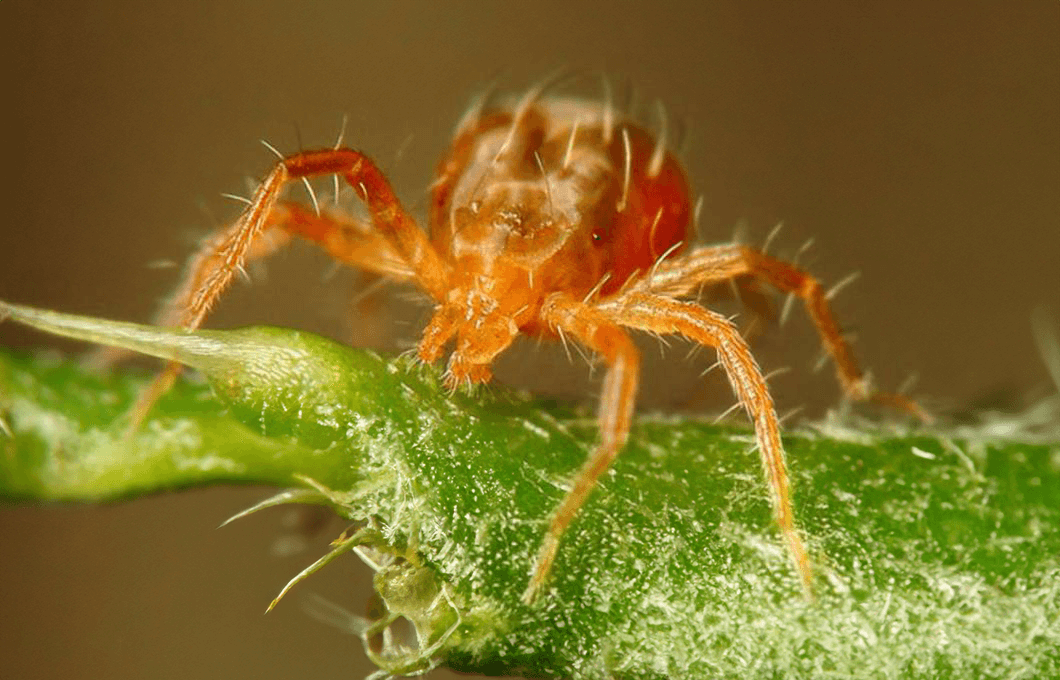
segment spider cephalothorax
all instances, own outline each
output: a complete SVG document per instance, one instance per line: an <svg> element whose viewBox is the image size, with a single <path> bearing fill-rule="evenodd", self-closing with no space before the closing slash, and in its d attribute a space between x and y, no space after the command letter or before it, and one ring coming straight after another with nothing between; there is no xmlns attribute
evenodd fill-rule
<svg viewBox="0 0 1060 680"><path fill-rule="evenodd" d="M432 298L436 309L422 336L417 354L425 361L435 361L452 345L446 377L450 385L488 381L491 363L520 333L573 340L602 357L607 366L599 407L600 442L553 516L533 566L526 597L531 600L546 580L564 531L623 445L629 431L639 379L639 355L626 329L678 335L715 349L739 401L751 419L780 530L803 583L810 589L811 564L795 526L778 420L766 383L744 339L728 319L686 299L704 286L735 280L760 282L801 298L834 362L841 385L851 398L877 399L919 414L916 405L901 396L872 394L834 320L823 287L800 268L739 244L688 248L692 210L688 185L680 164L658 137L615 111L608 102L545 96L541 86L518 98L472 108L458 127L453 144L439 165L429 212L430 238L407 213L377 165L361 152L339 146L282 157L259 187L237 222L204 244L192 260L183 283L162 321L194 329L246 261L269 254L296 236L318 243L337 259L394 280L414 283ZM288 182L331 175L344 179L367 207L370 223L279 199ZM174 378L180 368L170 365L139 402L140 417Z"/></svg>

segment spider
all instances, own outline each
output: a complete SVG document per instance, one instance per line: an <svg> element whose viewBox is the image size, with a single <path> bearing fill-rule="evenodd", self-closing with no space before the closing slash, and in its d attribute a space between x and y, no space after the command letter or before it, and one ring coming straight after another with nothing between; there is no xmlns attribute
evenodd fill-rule
<svg viewBox="0 0 1060 680"><path fill-rule="evenodd" d="M564 532L625 443L629 433L639 381L639 355L627 329L678 335L715 350L740 403L752 422L776 521L802 584L811 593L811 563L795 523L779 423L768 387L745 339L728 318L689 300L702 286L744 279L764 283L801 298L835 367L844 393L855 400L875 399L921 415L917 405L903 396L873 393L838 328L820 282L799 268L752 248L736 244L688 248L692 211L689 187L682 166L667 149L665 135L655 136L604 102L546 94L543 83L519 97L488 105L484 96L461 120L452 145L438 166L429 208L429 236L412 218L375 162L361 152L340 145L282 156L256 190L239 219L207 240L190 260L184 280L161 317L163 324L195 329L246 262L266 256L298 237L314 242L339 261L394 280L414 283L431 297L435 308L416 350L421 361L434 362L453 344L444 378L449 387L490 381L492 361L520 334L574 341L603 358L606 368L598 410L599 442L554 512L531 569L523 601L532 602L545 583ZM321 211L307 180L326 176L344 180L367 208L368 220ZM179 365L170 364L143 394L135 411L141 418L179 374ZM280 198L286 186L295 179L307 183L313 207Z"/></svg>

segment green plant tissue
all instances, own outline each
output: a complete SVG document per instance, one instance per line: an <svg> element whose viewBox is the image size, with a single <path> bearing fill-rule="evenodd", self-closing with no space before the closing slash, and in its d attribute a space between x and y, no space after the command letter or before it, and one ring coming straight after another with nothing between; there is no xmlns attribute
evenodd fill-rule
<svg viewBox="0 0 1060 680"><path fill-rule="evenodd" d="M0 354L0 495L15 499L104 500L217 482L263 482L294 489L262 505L294 501L324 503L362 527L321 563L355 549L376 566L375 588L387 608L372 622L331 609L328 615L364 639L382 674L414 674L441 664L469 672L567 678L1039 678L1060 676L1060 449L1055 401L1046 405L1048 427L1011 418L958 428L909 430L837 419L804 427L785 438L799 521L815 563L816 597L808 602L778 537L750 431L684 419L640 416L627 446L566 534L545 593L529 607L519 600L551 512L595 442L593 420L501 390L447 394L433 369L405 360L389 361L304 333L275 329L182 333L58 315L5 306L0 313L84 339L123 343L198 367L210 385L182 382L158 404L143 427L127 437L125 413L144 383L144 377L93 374L66 360ZM416 640L402 642L384 630L402 617L412 624Z"/></svg>

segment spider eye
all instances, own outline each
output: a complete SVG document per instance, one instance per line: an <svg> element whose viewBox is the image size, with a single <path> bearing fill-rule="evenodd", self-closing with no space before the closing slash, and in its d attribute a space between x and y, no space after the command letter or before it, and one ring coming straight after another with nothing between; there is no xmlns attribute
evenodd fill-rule
<svg viewBox="0 0 1060 680"><path fill-rule="evenodd" d="M593 242L600 242L603 238L603 233L599 230L594 230L591 235Z"/></svg>

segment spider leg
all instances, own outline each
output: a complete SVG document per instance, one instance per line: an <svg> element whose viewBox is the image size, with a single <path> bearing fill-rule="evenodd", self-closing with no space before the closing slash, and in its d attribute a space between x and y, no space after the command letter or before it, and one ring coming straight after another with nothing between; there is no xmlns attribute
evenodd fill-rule
<svg viewBox="0 0 1060 680"><path fill-rule="evenodd" d="M413 280L415 273L383 235L357 220L344 216L324 214L319 215L312 209L292 201L279 201L269 213L261 230L248 244L240 265L269 256L286 246L296 236L316 243L338 261L396 281ZM206 240L190 260L182 284L155 321L162 326L179 326L188 324L188 304L206 283L209 276L214 274L218 253L230 236L230 231L223 231Z"/></svg>
<svg viewBox="0 0 1060 680"><path fill-rule="evenodd" d="M810 560L796 528L784 452L780 436L780 426L766 382L745 340L734 325L724 317L695 304L650 294L630 292L610 299L597 307L611 322L649 332L664 334L680 334L697 343L715 348L735 393L754 426L757 445L770 490L775 518L807 594L812 593L812 577Z"/></svg>
<svg viewBox="0 0 1060 680"><path fill-rule="evenodd" d="M272 170L256 191L249 206L233 225L205 245L195 257L185 285L172 305L181 309L180 324L187 328L196 328L244 262L252 245L263 232L286 184L291 181L333 174L341 175L365 202L376 230L414 274L415 279L432 296L439 298L444 294L446 269L424 233L403 208L386 178L375 164L360 152L342 148L302 152L283 158ZM326 238L328 222L322 218L315 224L308 219L309 213L303 210L305 219L293 221L302 234L319 241Z"/></svg>
<svg viewBox="0 0 1060 680"><path fill-rule="evenodd" d="M931 422L931 416L912 400L900 394L881 393L872 391L834 317L827 292L817 279L795 265L772 257L756 249L740 245L700 247L682 258L662 262L651 277L641 279L628 288L628 292L651 293L672 297L686 296L701 285L719 283L749 276L766 283L782 292L792 294L802 300L828 354L834 362L838 379L844 391L850 398L877 402L908 412L924 422Z"/></svg>
<svg viewBox="0 0 1060 680"><path fill-rule="evenodd" d="M316 241L341 259L361 266L371 262L371 254L397 256L390 273L400 276L406 273L437 300L442 298L448 273L445 264L431 245L426 235L402 206L385 176L375 163L360 152L345 147L301 152L284 157L273 168L255 192L247 208L233 224L205 242L191 260L183 282L161 317L162 321L188 329L199 327L213 305L248 259L265 255L281 246L294 234ZM351 240L340 222L278 200L288 182L333 174L341 175L365 203L377 236ZM179 364L170 364L142 394L132 412L132 427L136 427L159 396L168 390L181 370ZM273 214L278 210L286 212L285 219ZM381 265L368 265L377 272Z"/></svg>
<svg viewBox="0 0 1060 680"><path fill-rule="evenodd" d="M547 532L534 563L529 585L523 596L524 603L533 601L548 575L556 555L561 537L595 486L599 477L611 464L625 443L629 432L639 378L639 353L627 333L594 307L562 294L555 294L547 299L542 310L542 319L603 356L608 365L604 379L598 414L601 441L574 479L572 487L554 512Z"/></svg>
<svg viewBox="0 0 1060 680"><path fill-rule="evenodd" d="M365 271L379 280L404 281L412 279L414 274L383 236L362 221L342 215L317 214L307 207L293 201L280 201L269 215L261 232L251 243L245 255L244 263L267 257L285 246L296 236L316 243L338 261ZM168 327L181 326L185 308L177 302L191 297L202 282L195 274L201 275L209 271L202 261L213 255L227 233L222 231L214 234L201 244L199 249L186 266L185 275L180 287L155 317L155 324ZM112 347L101 347L91 352L85 360L91 365L103 370L136 353L130 350Z"/></svg>

